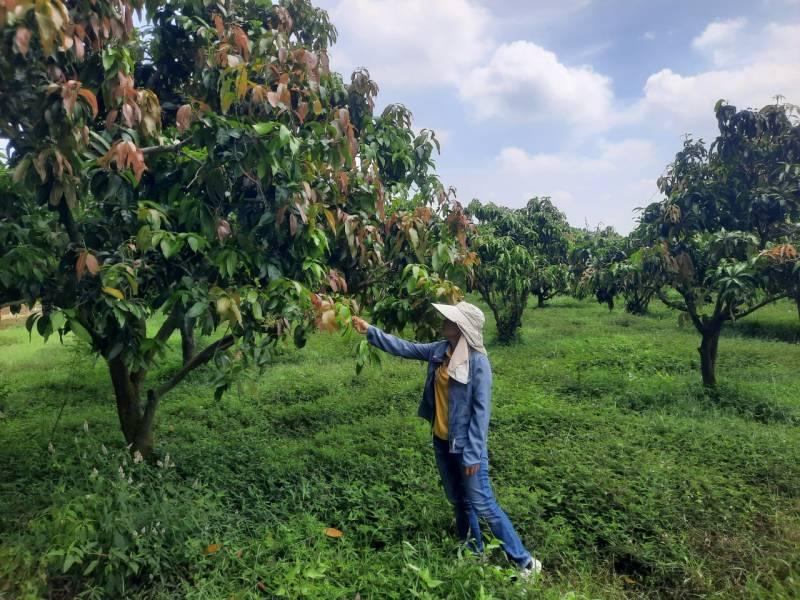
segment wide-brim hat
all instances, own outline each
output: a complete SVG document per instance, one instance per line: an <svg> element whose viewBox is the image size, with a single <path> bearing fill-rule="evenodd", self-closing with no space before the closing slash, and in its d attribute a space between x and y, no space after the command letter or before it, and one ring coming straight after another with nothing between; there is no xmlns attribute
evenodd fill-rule
<svg viewBox="0 0 800 600"><path fill-rule="evenodd" d="M432 303L432 306L447 319L455 323L466 338L470 346L477 349L483 349L483 337L482 332L485 322L485 317L481 309L474 305L464 301L454 305Z"/></svg>

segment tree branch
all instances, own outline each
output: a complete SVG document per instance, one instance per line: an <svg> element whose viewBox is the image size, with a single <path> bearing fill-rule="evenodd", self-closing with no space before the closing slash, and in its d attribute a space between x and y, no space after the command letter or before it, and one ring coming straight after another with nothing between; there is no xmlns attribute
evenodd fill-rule
<svg viewBox="0 0 800 600"><path fill-rule="evenodd" d="M769 297L765 300L758 304L739 314L734 314L731 318L730 316L726 317L727 319L736 320L743 318L747 316L753 312L759 309L780 299L787 297L786 292L781 294Z"/></svg>
<svg viewBox="0 0 800 600"><path fill-rule="evenodd" d="M152 401L157 403L159 398L176 386L181 381L193 370L209 361L218 352L226 349L233 345L235 339L233 335L228 335L209 345L193 357L177 372L166 382L157 388L153 393L152 389L149 393L148 410Z"/></svg>
<svg viewBox="0 0 800 600"><path fill-rule="evenodd" d="M689 291L685 292L678 290L684 298L688 313L692 321L698 332L703 333L706 329L706 322L703 320L708 318L699 316L693 294ZM713 320L717 320L717 315L715 315Z"/></svg>
<svg viewBox="0 0 800 600"><path fill-rule="evenodd" d="M154 339L162 343L166 342L174 331L180 324L182 319L182 311L179 305L176 302L167 318L159 329Z"/></svg>
<svg viewBox="0 0 800 600"><path fill-rule="evenodd" d="M684 312L688 312L688 309L686 305L668 299L665 293L661 289L657 293L659 300L666 305L671 308Z"/></svg>
<svg viewBox="0 0 800 600"><path fill-rule="evenodd" d="M175 151L187 145L192 141L191 137L185 139L180 142L174 144L161 146L152 146L141 148L140 147L140 151L145 155L153 154L163 152Z"/></svg>
<svg viewBox="0 0 800 600"><path fill-rule="evenodd" d="M71 242L76 245L80 245L80 235L71 211L64 198L63 197L58 206L59 220L65 228Z"/></svg>
<svg viewBox="0 0 800 600"><path fill-rule="evenodd" d="M144 357L144 366L131 374L132 380L138 386L144 381L148 368L148 364L181 323L182 319L182 312L177 304L175 304L153 339L158 342ZM142 332L146 337L146 322L142 327Z"/></svg>

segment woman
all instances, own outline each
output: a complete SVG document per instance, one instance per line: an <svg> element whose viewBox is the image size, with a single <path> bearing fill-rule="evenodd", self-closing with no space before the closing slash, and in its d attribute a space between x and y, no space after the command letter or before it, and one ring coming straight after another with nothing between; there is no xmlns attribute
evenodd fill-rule
<svg viewBox="0 0 800 600"><path fill-rule="evenodd" d="M395 356L429 362L427 376L418 415L431 422L435 455L446 497L454 508L458 534L464 542L471 538L471 545L478 553L483 551L478 518L484 518L488 523L493 535L500 540L507 555L520 569L525 578L541 572L541 563L527 551L508 517L496 502L489 479L488 470L487 436L490 415L492 375L482 336L485 317L479 308L466 302L455 305L432 304L444 317L442 329L443 341L423 344L409 342L388 334L357 317L352 318L357 331L366 335L370 344Z"/></svg>

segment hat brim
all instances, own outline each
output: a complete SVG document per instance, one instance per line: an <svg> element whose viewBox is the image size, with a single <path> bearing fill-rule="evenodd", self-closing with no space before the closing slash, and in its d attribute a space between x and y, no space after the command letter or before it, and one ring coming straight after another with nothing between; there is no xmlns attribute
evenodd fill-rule
<svg viewBox="0 0 800 600"><path fill-rule="evenodd" d="M444 304L432 303L432 306L447 319L459 325L460 325L464 318L463 314L461 312L456 306Z"/></svg>

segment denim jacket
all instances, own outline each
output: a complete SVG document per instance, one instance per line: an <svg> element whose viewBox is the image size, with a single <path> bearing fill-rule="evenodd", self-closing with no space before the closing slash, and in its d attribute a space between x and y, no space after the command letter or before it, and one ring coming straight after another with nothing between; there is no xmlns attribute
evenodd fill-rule
<svg viewBox="0 0 800 600"><path fill-rule="evenodd" d="M449 382L448 417L448 440L451 453L462 453L462 465L467 466L477 464L481 461L481 456L486 450L491 407L492 374L488 357L484 354L470 350L469 357L469 380L465 385L450 378ZM434 390L435 372L443 362L449 344L446 340L430 343L413 343L386 333L371 325L367 333L368 343L395 356L428 362L427 378L418 410L419 416L433 424L435 409Z"/></svg>

